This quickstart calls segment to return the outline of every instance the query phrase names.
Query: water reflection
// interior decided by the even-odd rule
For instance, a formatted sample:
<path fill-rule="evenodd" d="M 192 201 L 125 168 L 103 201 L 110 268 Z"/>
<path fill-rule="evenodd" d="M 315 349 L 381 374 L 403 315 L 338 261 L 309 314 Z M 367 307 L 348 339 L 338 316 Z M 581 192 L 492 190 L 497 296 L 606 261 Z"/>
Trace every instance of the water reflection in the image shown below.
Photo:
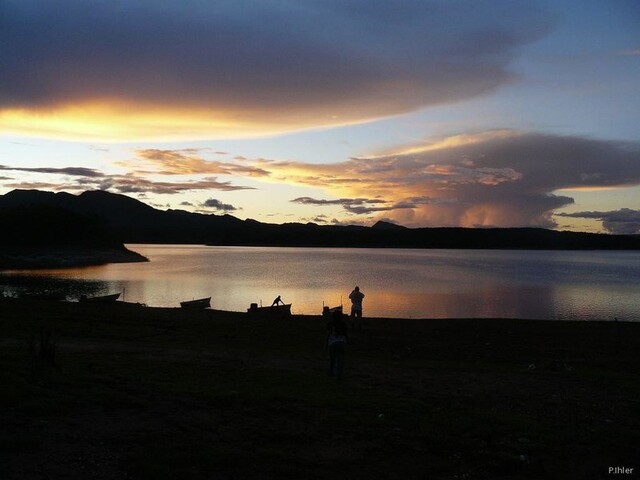
<path fill-rule="evenodd" d="M 108 290 L 113 288 L 108 281 L 96 280 L 91 281 L 52 276 L 38 275 L 12 275 L 0 274 L 0 291 L 5 296 L 9 297 L 32 296 L 39 296 L 64 299 L 71 301 L 77 300 L 82 296 L 92 296 L 102 294 Z"/>
<path fill-rule="evenodd" d="M 383 291 L 371 291 L 365 302 L 365 313 L 374 312 L 385 312 L 383 316 L 437 318 L 486 318 L 499 317 L 545 319 L 555 318 L 554 293 L 552 288 L 544 287 L 522 288 L 514 289 L 492 286 L 484 286 L 474 291 L 430 292 L 426 291 L 421 293 L 387 293 Z"/>
<path fill-rule="evenodd" d="M 243 311 L 253 302 L 270 303 L 279 294 L 286 303 L 293 302 L 293 313 L 320 314 L 323 304 L 349 306 L 348 293 L 358 284 L 365 294 L 364 315 L 373 316 L 426 318 L 485 317 L 605 319 L 640 320 L 640 300 L 635 293 L 640 282 L 640 254 L 636 252 L 562 252 L 360 249 L 329 249 L 129 245 L 132 249 L 148 257 L 149 263 L 119 264 L 64 270 L 6 272 L 0 273 L 0 286 L 6 294 L 16 295 L 22 292 L 45 291 L 63 292 L 69 299 L 124 291 L 124 300 L 158 306 L 178 306 L 180 301 L 212 296 L 212 308 Z"/>

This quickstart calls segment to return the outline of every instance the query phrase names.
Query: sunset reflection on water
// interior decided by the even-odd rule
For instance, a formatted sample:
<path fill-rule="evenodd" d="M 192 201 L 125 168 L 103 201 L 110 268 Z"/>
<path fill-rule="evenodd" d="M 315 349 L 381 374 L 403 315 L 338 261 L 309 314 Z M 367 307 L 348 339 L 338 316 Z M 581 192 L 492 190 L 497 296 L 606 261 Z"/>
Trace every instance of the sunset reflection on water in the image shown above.
<path fill-rule="evenodd" d="M 358 284 L 365 294 L 364 316 L 424 318 L 485 318 L 496 317 L 554 319 L 601 319 L 640 320 L 640 301 L 635 293 L 640 283 L 640 252 L 614 252 L 458 250 L 354 249 L 178 246 L 174 245 L 129 245 L 131 249 L 149 257 L 150 262 L 70 269 L 3 272 L 0 281 L 6 294 L 43 290 L 61 292 L 71 300 L 80 296 L 122 292 L 126 301 L 143 303 L 153 306 L 177 307 L 180 301 L 211 296 L 213 309 L 243 311 L 253 302 L 268 304 L 279 294 L 296 314 L 320 314 L 323 305 L 349 307 L 348 293 Z"/>

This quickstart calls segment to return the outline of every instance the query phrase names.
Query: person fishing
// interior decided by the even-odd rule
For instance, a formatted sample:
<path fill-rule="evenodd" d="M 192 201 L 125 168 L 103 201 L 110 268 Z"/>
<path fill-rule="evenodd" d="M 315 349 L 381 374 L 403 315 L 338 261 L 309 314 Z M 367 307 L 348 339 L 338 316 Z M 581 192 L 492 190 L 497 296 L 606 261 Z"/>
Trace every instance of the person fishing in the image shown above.
<path fill-rule="evenodd" d="M 362 329 L 362 302 L 365 296 L 360 290 L 358 286 L 355 286 L 354 290 L 349 294 L 349 298 L 352 302 L 351 313 L 351 320 L 354 331 L 357 329 L 360 330 Z"/>

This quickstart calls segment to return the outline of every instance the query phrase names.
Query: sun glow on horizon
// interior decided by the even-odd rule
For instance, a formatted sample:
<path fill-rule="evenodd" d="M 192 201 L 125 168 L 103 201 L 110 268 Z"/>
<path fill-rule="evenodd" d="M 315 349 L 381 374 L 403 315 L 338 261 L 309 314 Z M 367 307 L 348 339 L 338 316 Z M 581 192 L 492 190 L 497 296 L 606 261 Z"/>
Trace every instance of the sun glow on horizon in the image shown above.
<path fill-rule="evenodd" d="M 260 138 L 305 131 L 349 126 L 372 122 L 381 119 L 374 116 L 352 118 L 321 112 L 285 115 L 277 119 L 269 116 L 269 112 L 206 108 L 169 105 L 156 105 L 107 99 L 39 108 L 10 108 L 0 109 L 0 130 L 5 134 L 29 137 L 76 141 L 96 141 L 109 143 L 158 141 L 167 142 L 207 140 L 226 140 Z"/>
<path fill-rule="evenodd" d="M 248 125 L 240 121 L 229 119 L 229 115 L 220 114 L 199 110 L 174 109 L 108 101 L 92 101 L 81 104 L 67 105 L 42 109 L 28 109 L 24 108 L 6 109 L 0 111 L 0 126 L 4 132 L 25 136 L 48 137 L 67 140 L 93 140 L 107 142 L 116 142 L 136 140 L 181 140 L 199 138 L 211 138 L 213 131 L 223 138 L 238 138 L 256 135 L 260 130 L 259 125 Z"/>

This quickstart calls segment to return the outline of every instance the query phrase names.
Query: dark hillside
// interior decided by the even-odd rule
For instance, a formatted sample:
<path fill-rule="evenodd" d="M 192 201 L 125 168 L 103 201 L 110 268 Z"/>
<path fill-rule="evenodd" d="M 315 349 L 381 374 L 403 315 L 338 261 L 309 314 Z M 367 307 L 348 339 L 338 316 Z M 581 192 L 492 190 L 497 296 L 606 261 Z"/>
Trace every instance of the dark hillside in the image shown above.
<path fill-rule="evenodd" d="M 93 214 L 80 213 L 64 206 L 66 202 L 73 204 L 75 197 L 70 195 L 52 196 L 38 192 L 35 196 L 38 200 L 21 204 L 14 196 L 10 202 L 11 206 L 1 205 L 0 210 L 0 223 L 2 230 L 0 237 L 0 269 L 49 268 L 83 266 L 113 263 L 146 261 L 144 257 L 128 250 L 116 236 L 104 217 Z"/>
<path fill-rule="evenodd" d="M 3 208 L 0 212 L 0 222 L 3 226 L 3 232 L 0 236 L 0 245 L 18 247 L 51 247 L 55 246 L 76 247 L 124 248 L 121 243 L 117 241 L 109 230 L 104 218 L 93 215 L 85 215 L 61 208 L 52 207 L 44 205 L 29 205 L 11 208 Z"/>
<path fill-rule="evenodd" d="M 61 209 L 93 219 L 83 221 L 91 231 L 101 228 L 107 229 L 111 237 L 126 243 L 164 243 L 271 246 L 414 248 L 479 249 L 640 249 L 640 236 L 632 236 L 563 232 L 537 228 L 408 228 L 381 220 L 371 227 L 355 226 L 326 226 L 309 223 L 268 224 L 249 219 L 244 220 L 228 215 L 206 215 L 177 210 L 160 211 L 128 196 L 99 191 L 87 191 L 78 196 L 62 193 L 17 190 L 0 197 L 0 208 L 38 206 Z M 103 219 L 102 227 L 98 227 L 98 218 Z M 79 236 L 90 234 L 86 232 L 78 232 Z"/>

